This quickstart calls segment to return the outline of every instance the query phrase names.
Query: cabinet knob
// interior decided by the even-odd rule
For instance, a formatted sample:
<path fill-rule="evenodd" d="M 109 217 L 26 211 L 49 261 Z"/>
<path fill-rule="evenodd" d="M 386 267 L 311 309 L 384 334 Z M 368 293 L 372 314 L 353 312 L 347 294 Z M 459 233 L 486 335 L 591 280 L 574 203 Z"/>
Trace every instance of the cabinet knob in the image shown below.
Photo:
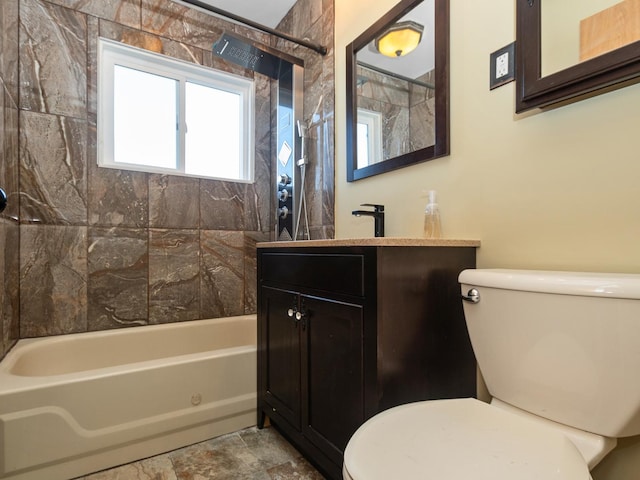
<path fill-rule="evenodd" d="M 303 331 L 305 331 L 307 326 L 308 313 L 304 310 L 300 310 L 295 312 L 295 322 L 296 324 L 300 323 L 302 327 Z"/>
<path fill-rule="evenodd" d="M 287 315 L 290 317 L 294 317 L 295 313 L 296 315 L 296 310 L 293 308 L 289 308 L 287 312 Z"/>

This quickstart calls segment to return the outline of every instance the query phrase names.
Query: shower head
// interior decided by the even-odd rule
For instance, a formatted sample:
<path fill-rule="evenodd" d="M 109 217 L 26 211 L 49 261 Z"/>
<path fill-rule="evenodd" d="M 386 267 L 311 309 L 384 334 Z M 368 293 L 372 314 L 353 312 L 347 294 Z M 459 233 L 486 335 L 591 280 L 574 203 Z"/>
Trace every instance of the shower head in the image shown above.
<path fill-rule="evenodd" d="M 297 124 L 297 128 L 298 136 L 301 138 L 308 138 L 308 128 L 305 124 L 304 126 L 298 119 Z"/>
<path fill-rule="evenodd" d="M 213 53 L 221 58 L 270 77 L 274 79 L 278 79 L 280 74 L 282 63 L 289 64 L 290 63 L 264 50 L 246 42 L 240 38 L 225 32 L 222 36 L 213 46 Z"/>
<path fill-rule="evenodd" d="M 296 65 L 303 68 L 304 63 L 301 59 L 265 45 L 255 43 L 229 32 L 224 32 L 218 41 L 214 43 L 212 50 L 213 54 L 243 67 L 265 75 L 277 80 L 291 71 L 292 67 Z"/>
<path fill-rule="evenodd" d="M 305 139 L 308 138 L 308 128 L 298 119 L 296 123 L 297 125 L 297 131 L 298 135 L 301 139 L 301 144 L 300 148 L 301 154 L 301 158 L 296 162 L 298 166 L 302 166 L 308 164 L 308 159 L 305 153 Z"/>

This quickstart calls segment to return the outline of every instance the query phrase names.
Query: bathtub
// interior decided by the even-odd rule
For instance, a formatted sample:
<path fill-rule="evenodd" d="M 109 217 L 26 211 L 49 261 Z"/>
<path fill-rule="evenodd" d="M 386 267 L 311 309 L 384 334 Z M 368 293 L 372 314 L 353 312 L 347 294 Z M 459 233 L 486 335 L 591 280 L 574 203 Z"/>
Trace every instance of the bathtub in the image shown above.
<path fill-rule="evenodd" d="M 0 479 L 44 480 L 67 479 L 150 456 L 254 425 L 256 421 L 256 316 L 243 316 L 42 338 L 20 340 L 0 363 Z"/>

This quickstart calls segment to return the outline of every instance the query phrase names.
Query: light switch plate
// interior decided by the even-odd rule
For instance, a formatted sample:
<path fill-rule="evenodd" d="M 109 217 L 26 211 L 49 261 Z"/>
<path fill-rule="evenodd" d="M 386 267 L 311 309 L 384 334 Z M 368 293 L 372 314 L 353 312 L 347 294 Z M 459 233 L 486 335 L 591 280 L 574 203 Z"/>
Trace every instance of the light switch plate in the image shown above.
<path fill-rule="evenodd" d="M 490 89 L 496 88 L 514 80 L 515 76 L 515 42 L 510 44 L 490 54 Z"/>

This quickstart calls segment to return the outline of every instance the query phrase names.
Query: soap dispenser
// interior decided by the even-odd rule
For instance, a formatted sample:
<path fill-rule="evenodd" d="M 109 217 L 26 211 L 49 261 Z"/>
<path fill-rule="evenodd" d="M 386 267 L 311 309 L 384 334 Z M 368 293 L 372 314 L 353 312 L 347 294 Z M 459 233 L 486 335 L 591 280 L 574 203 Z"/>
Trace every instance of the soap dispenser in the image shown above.
<path fill-rule="evenodd" d="M 436 191 L 431 189 L 428 193 L 429 199 L 425 209 L 424 226 L 424 234 L 425 238 L 431 238 L 435 239 L 441 237 L 441 227 L 440 214 L 436 198 Z"/>

